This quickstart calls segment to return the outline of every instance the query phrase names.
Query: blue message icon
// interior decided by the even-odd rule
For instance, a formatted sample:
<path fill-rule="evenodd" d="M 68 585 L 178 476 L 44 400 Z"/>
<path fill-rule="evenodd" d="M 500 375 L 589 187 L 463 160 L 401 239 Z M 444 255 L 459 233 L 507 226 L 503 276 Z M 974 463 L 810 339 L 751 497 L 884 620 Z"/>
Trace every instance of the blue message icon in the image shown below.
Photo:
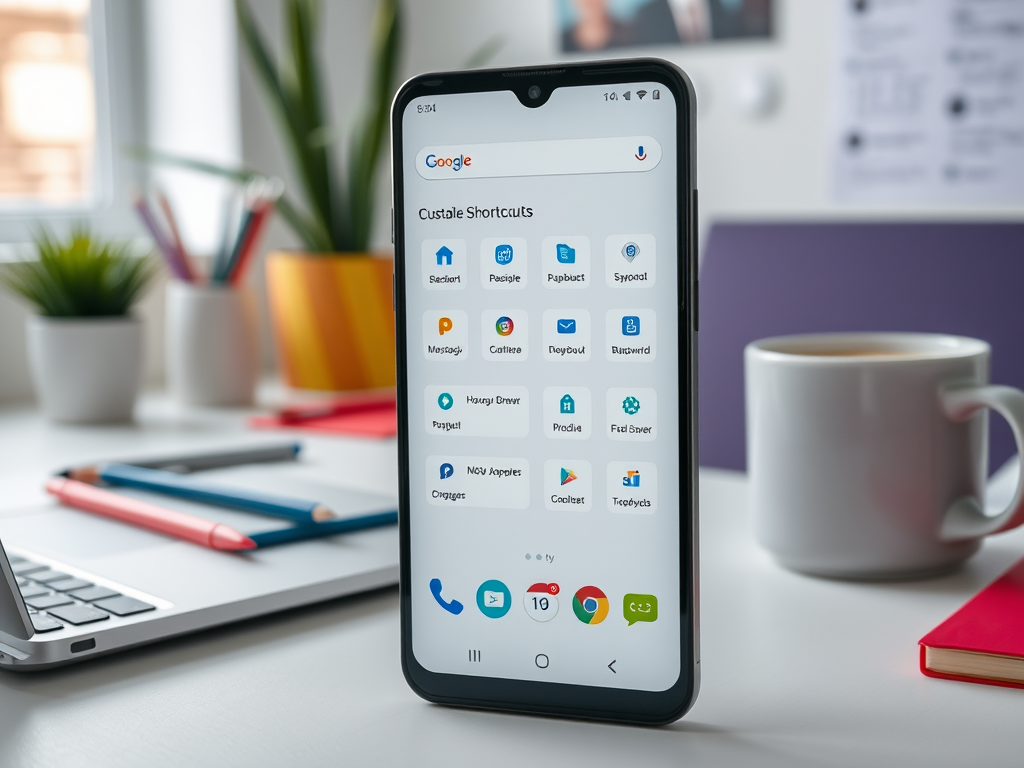
<path fill-rule="evenodd" d="M 439 469 L 440 473 L 440 479 L 445 479 L 449 478 L 453 475 L 454 469 L 452 464 L 447 462 L 441 464 Z"/>
<path fill-rule="evenodd" d="M 495 247 L 495 260 L 497 264 L 504 266 L 509 264 L 512 262 L 514 254 L 513 247 L 508 244 L 502 244 Z"/>
<path fill-rule="evenodd" d="M 621 327 L 623 336 L 638 336 L 640 333 L 640 318 L 637 316 L 624 316 L 622 319 L 622 323 Z"/>
<path fill-rule="evenodd" d="M 575 319 L 557 319 L 557 334 L 575 334 L 577 329 L 577 323 Z"/>
<path fill-rule="evenodd" d="M 557 261 L 561 264 L 575 264 L 575 249 L 565 244 L 556 244 Z"/>

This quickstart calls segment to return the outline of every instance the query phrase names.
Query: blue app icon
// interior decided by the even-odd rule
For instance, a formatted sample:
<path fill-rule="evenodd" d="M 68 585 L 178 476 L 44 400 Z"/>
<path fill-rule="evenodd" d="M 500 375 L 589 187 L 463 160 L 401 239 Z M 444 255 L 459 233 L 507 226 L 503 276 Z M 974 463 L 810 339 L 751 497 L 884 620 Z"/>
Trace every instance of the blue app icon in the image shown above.
<path fill-rule="evenodd" d="M 567 393 L 561 399 L 559 405 L 561 415 L 562 414 L 575 414 L 575 400 Z"/>
<path fill-rule="evenodd" d="M 446 246 L 442 246 L 436 253 L 436 262 L 438 266 L 452 266 L 452 261 L 453 251 Z"/>
<path fill-rule="evenodd" d="M 482 583 L 478 589 L 476 597 L 478 608 L 488 618 L 497 619 L 506 615 L 511 608 L 511 593 L 507 586 L 499 580 L 489 580 Z"/>
<path fill-rule="evenodd" d="M 511 263 L 513 259 L 514 254 L 512 246 L 508 244 L 502 244 L 495 247 L 495 259 L 496 263 L 503 266 Z"/>
<path fill-rule="evenodd" d="M 447 601 L 441 596 L 442 586 L 440 579 L 434 578 L 429 582 L 429 586 L 431 593 L 439 605 L 448 612 L 454 615 L 458 615 L 462 612 L 464 608 L 463 604 L 456 600 Z"/>
<path fill-rule="evenodd" d="M 453 406 L 454 401 L 450 393 L 444 392 L 438 396 L 438 404 L 441 409 L 447 411 Z"/>
<path fill-rule="evenodd" d="M 621 328 L 623 336 L 636 336 L 640 334 L 640 318 L 637 316 L 623 316 Z"/>
<path fill-rule="evenodd" d="M 557 259 L 558 263 L 565 264 L 575 264 L 575 249 L 565 244 L 557 244 L 556 247 Z"/>
<path fill-rule="evenodd" d="M 577 329 L 577 323 L 575 319 L 557 319 L 557 334 L 575 334 Z"/>
<path fill-rule="evenodd" d="M 452 464 L 447 462 L 441 464 L 439 469 L 440 471 L 440 479 L 448 479 L 453 475 L 454 469 Z"/>

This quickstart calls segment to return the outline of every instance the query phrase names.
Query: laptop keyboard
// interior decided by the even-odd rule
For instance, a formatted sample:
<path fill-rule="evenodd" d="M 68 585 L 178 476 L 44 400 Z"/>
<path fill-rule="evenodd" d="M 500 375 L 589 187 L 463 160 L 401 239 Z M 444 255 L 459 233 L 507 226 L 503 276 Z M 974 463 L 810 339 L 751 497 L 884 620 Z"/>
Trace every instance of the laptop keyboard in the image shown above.
<path fill-rule="evenodd" d="M 40 634 L 61 629 L 67 624 L 81 625 L 108 620 L 113 616 L 124 617 L 148 611 L 155 610 L 156 606 L 51 568 L 31 561 L 23 557 L 12 555 L 8 557 L 13 571 L 18 578 L 18 585 L 28 609 L 35 631 Z"/>

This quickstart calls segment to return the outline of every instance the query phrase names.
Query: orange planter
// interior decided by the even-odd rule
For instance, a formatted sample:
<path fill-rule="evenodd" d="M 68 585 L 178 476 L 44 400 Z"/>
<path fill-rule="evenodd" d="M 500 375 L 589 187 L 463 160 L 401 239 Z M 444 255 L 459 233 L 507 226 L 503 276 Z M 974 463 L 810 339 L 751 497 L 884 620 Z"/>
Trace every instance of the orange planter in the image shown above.
<path fill-rule="evenodd" d="M 283 376 L 289 387 L 336 391 L 390 387 L 395 385 L 395 330 L 392 297 L 393 260 L 361 254 L 309 254 L 298 252 L 273 252 L 267 257 L 266 272 L 270 309 Z"/>

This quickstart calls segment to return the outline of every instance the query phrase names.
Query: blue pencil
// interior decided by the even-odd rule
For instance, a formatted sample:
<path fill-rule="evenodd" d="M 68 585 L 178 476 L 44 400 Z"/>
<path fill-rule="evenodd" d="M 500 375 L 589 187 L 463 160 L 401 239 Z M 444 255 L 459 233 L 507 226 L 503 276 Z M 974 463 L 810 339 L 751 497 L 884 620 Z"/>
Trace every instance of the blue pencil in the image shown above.
<path fill-rule="evenodd" d="M 298 523 L 311 524 L 334 519 L 337 515 L 320 503 L 280 496 L 247 489 L 214 485 L 198 482 L 191 476 L 185 476 L 170 472 L 120 464 L 109 463 L 90 468 L 75 470 L 70 473 L 72 479 L 88 482 L 102 481 L 110 485 L 130 487 L 199 502 L 292 520 Z"/>
<path fill-rule="evenodd" d="M 310 525 L 300 525 L 284 529 L 247 535 L 256 544 L 257 548 L 264 548 L 296 541 L 331 536 L 376 527 L 396 524 L 398 520 L 398 511 L 389 511 L 345 519 L 334 520 Z"/>

